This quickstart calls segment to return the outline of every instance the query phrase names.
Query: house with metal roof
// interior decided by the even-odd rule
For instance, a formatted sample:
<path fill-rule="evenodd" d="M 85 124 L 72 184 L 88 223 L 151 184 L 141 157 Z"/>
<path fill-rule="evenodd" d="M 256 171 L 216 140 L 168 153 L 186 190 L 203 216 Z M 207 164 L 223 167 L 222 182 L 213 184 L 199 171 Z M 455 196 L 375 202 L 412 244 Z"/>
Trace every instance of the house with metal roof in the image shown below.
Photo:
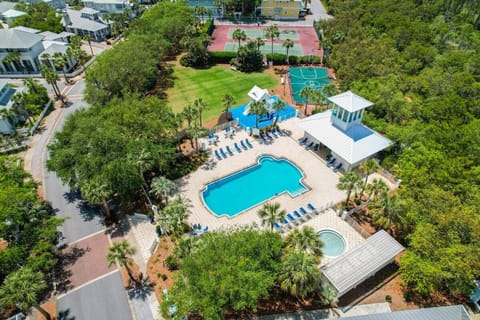
<path fill-rule="evenodd" d="M 2 20 L 9 26 L 11 26 L 16 19 L 27 14 L 25 12 L 13 9 L 10 9 L 2 13 Z"/>
<path fill-rule="evenodd" d="M 39 63 L 38 56 L 44 49 L 42 42 L 43 36 L 33 33 L 12 29 L 0 29 L 0 73 L 20 73 L 22 72 L 39 73 Z"/>
<path fill-rule="evenodd" d="M 31 4 L 31 3 L 35 3 L 44 2 L 50 6 L 58 10 L 61 10 L 65 8 L 66 7 L 66 3 L 65 0 L 25 0 L 25 2 Z"/>
<path fill-rule="evenodd" d="M 131 8 L 131 3 L 127 0 L 83 0 L 82 2 L 85 8 L 91 8 L 98 11 L 103 14 L 104 13 L 123 13 L 127 9 Z"/>
<path fill-rule="evenodd" d="M 350 170 L 372 157 L 380 151 L 390 146 L 392 142 L 375 131 L 362 124 L 362 121 L 365 109 L 373 105 L 373 103 L 364 98 L 357 95 L 351 91 L 347 91 L 338 95 L 327 98 L 333 105 L 333 109 L 298 120 L 297 123 L 304 131 L 306 137 L 310 140 L 328 148 L 338 164 L 342 163 L 343 169 Z"/>
<path fill-rule="evenodd" d="M 106 21 L 103 20 L 100 16 L 100 12 L 94 9 L 90 8 L 84 8 L 80 10 L 67 9 L 63 11 L 62 23 L 65 27 L 67 31 L 81 36 L 90 36 L 91 40 L 100 42 L 106 40 L 110 33 L 110 24 Z"/>
<path fill-rule="evenodd" d="M 11 107 L 12 103 L 11 98 L 16 91 L 16 89 L 8 85 L 8 79 L 0 79 L 0 110 L 7 109 Z M 14 133 L 14 129 L 8 120 L 0 115 L 0 134 L 10 134 Z"/>
<path fill-rule="evenodd" d="M 340 319 L 349 320 L 471 320 L 471 319 L 468 313 L 462 305 L 456 305 L 452 306 L 447 306 L 427 308 L 399 311 L 387 313 L 382 313 L 347 317 L 343 317 Z"/>
<path fill-rule="evenodd" d="M 404 247 L 382 229 L 368 238 L 365 242 L 364 242 L 346 252 L 321 268 L 322 276 L 335 289 L 338 298 L 340 297 L 363 282 L 394 261 L 395 257 L 404 250 Z"/>

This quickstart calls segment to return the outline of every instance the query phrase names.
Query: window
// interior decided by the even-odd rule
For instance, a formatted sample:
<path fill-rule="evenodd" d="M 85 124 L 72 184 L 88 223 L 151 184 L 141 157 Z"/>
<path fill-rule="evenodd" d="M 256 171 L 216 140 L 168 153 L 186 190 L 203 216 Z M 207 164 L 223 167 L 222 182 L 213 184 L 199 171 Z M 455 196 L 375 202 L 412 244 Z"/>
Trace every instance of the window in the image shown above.
<path fill-rule="evenodd" d="M 349 116 L 349 112 L 345 110 L 343 110 L 342 121 L 347 122 Z"/>

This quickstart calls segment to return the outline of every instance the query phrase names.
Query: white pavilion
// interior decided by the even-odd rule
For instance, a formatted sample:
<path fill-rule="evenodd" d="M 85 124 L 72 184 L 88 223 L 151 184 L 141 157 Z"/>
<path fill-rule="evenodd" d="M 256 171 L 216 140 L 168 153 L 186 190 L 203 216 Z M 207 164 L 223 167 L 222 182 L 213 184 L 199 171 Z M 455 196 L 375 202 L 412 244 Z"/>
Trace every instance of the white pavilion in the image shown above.
<path fill-rule="evenodd" d="M 267 89 L 263 89 L 259 87 L 255 84 L 250 91 L 249 90 L 248 95 L 250 99 L 250 101 L 242 114 L 246 115 L 248 114 L 249 108 L 250 103 L 254 102 L 263 101 L 269 110 L 270 110 L 272 105 L 276 100 L 273 96 L 270 95 Z"/>
<path fill-rule="evenodd" d="M 362 124 L 362 119 L 366 108 L 370 107 L 373 103 L 362 97 L 350 91 L 348 91 L 328 98 L 334 105 L 333 109 L 298 120 L 297 124 L 304 130 L 305 137 L 310 141 L 323 145 L 331 151 L 332 156 L 336 158 L 336 163 L 342 163 L 342 167 L 346 170 L 349 170 L 371 158 L 377 153 L 391 145 L 391 141 L 375 131 Z"/>

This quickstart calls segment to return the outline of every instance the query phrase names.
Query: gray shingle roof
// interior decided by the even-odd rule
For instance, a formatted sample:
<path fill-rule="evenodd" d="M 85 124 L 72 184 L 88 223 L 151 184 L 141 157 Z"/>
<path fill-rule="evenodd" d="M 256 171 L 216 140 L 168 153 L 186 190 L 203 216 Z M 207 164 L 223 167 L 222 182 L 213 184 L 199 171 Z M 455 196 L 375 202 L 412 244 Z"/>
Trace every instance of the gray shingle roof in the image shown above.
<path fill-rule="evenodd" d="M 361 244 L 353 248 L 326 265 L 322 269 L 323 274 L 336 289 L 339 297 L 346 293 L 351 289 L 355 287 L 384 267 L 394 259 L 396 255 L 403 251 L 404 247 L 391 237 L 387 232 L 380 230 Z"/>
<path fill-rule="evenodd" d="M 446 306 L 442 307 L 426 308 L 414 310 L 399 311 L 395 312 L 357 316 L 347 317 L 343 317 L 340 319 L 349 320 L 470 320 L 470 317 L 462 305 L 456 305 L 454 306 Z"/>
<path fill-rule="evenodd" d="M 33 47 L 37 43 L 42 41 L 43 37 L 39 35 L 23 31 L 10 29 L 0 29 L 0 48 L 11 49 L 24 49 Z"/>

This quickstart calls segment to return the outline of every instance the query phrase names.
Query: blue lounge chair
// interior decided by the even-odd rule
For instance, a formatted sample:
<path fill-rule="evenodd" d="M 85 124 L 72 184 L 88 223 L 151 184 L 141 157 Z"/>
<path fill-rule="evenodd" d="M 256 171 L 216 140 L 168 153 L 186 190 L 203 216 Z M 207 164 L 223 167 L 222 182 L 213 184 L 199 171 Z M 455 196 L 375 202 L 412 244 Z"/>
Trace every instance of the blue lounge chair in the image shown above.
<path fill-rule="evenodd" d="M 248 149 L 243 140 L 241 140 L 240 143 L 243 149 L 246 150 Z"/>
<path fill-rule="evenodd" d="M 314 205 L 310 203 L 307 204 L 308 209 L 312 211 L 316 211 L 316 209 Z"/>
<path fill-rule="evenodd" d="M 261 141 L 264 143 L 266 143 L 266 139 L 264 135 L 262 135 L 264 134 L 260 132 L 259 136 Z"/>
<path fill-rule="evenodd" d="M 234 144 L 234 146 L 235 148 L 238 153 L 241 153 L 242 152 L 239 146 L 238 145 L 236 141 Z"/>
<path fill-rule="evenodd" d="M 215 150 L 214 152 L 217 159 L 218 160 L 222 160 L 222 159 L 218 151 L 219 150 Z"/>
<path fill-rule="evenodd" d="M 284 135 L 283 131 L 279 129 L 279 126 L 278 128 L 277 126 L 276 131 L 280 136 L 283 136 Z"/>
<path fill-rule="evenodd" d="M 338 172 L 342 167 L 343 163 L 340 162 L 337 166 L 333 168 L 334 173 L 335 172 Z"/>
<path fill-rule="evenodd" d="M 278 222 L 274 222 L 274 228 L 278 230 L 282 228 L 282 227 Z"/>
<path fill-rule="evenodd" d="M 203 232 L 208 232 L 208 228 L 209 230 L 208 226 L 204 226 L 206 227 L 203 229 Z"/>
<path fill-rule="evenodd" d="M 273 140 L 272 136 L 268 133 L 268 130 L 265 134 L 266 136 L 269 140 Z"/>
<path fill-rule="evenodd" d="M 299 209 L 302 214 L 304 215 L 308 215 L 308 212 L 302 207 L 299 208 Z"/>
<path fill-rule="evenodd" d="M 313 147 L 314 143 L 315 142 L 310 142 L 306 147 L 305 145 L 305 149 L 308 150 L 309 150 Z"/>
<path fill-rule="evenodd" d="M 302 217 L 296 209 L 293 213 L 296 218 L 299 219 Z"/>
<path fill-rule="evenodd" d="M 299 141 L 299 144 L 302 145 L 306 144 L 308 140 L 308 139 L 309 138 L 305 137 Z"/>
<path fill-rule="evenodd" d="M 276 134 L 274 129 L 272 129 L 270 133 L 275 137 L 273 138 L 278 138 L 277 134 Z"/>
<path fill-rule="evenodd" d="M 232 156 L 234 155 L 232 151 L 229 146 L 226 146 L 226 149 L 229 155 Z"/>
<path fill-rule="evenodd" d="M 253 148 L 253 146 L 248 139 L 249 138 L 245 139 L 245 141 L 246 145 L 250 148 Z"/>
<path fill-rule="evenodd" d="M 334 166 L 334 164 L 336 160 L 336 158 L 332 158 L 327 164 L 327 167 L 331 167 L 333 164 Z"/>
<path fill-rule="evenodd" d="M 285 217 L 282 222 L 283 224 L 283 226 L 285 226 L 289 224 L 289 222 Z"/>
<path fill-rule="evenodd" d="M 297 220 L 289 213 L 286 215 L 289 221 L 291 222 L 295 222 Z"/>
<path fill-rule="evenodd" d="M 227 158 L 227 156 L 222 148 L 219 149 L 220 153 L 225 160 Z"/>

